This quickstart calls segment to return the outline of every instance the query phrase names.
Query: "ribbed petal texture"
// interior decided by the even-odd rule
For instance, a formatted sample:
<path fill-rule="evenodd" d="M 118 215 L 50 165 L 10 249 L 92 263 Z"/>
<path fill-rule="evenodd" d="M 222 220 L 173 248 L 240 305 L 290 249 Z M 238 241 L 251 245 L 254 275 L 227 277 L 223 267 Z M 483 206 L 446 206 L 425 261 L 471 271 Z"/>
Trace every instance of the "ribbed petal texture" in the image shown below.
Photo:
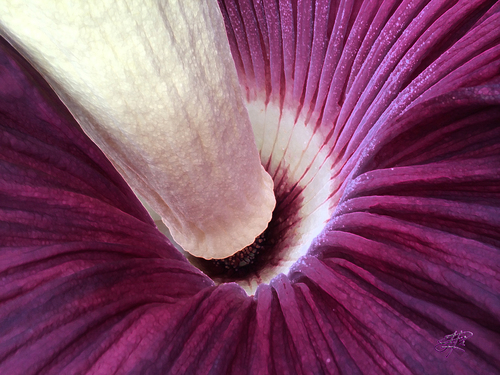
<path fill-rule="evenodd" d="M 497 1 L 258 1 L 220 1 L 240 81 L 248 102 L 261 101 L 306 118 L 306 126 L 322 136 L 332 163 L 331 178 L 337 187 L 330 198 L 335 211 L 325 230 L 315 240 L 307 255 L 295 264 L 288 276 L 280 275 L 250 298 L 234 283 L 214 287 L 210 280 L 187 263 L 161 235 L 119 175 L 82 132 L 35 72 L 4 43 L 1 61 L 0 192 L 0 373 L 12 374 L 374 374 L 494 374 L 500 371 L 500 6 Z M 473 332 L 460 351 L 438 352 L 434 348 L 443 337 L 460 330 Z"/>

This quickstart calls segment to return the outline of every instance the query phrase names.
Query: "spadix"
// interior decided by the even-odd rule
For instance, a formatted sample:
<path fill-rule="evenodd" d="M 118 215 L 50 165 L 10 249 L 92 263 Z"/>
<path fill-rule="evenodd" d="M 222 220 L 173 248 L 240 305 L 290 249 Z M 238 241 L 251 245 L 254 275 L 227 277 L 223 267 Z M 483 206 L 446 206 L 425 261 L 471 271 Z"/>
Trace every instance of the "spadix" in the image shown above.
<path fill-rule="evenodd" d="M 215 1 L 190 0 L 153 2 L 104 0 L 94 1 L 79 1 L 13 0 L 0 3 L 0 26 L 2 34 L 43 74 L 92 140 L 99 146 L 132 187 L 160 214 L 177 242 L 191 254 L 208 259 L 227 257 L 248 245 L 267 227 L 275 204 L 272 179 L 262 168 L 247 113 L 244 107 L 220 12 Z"/>

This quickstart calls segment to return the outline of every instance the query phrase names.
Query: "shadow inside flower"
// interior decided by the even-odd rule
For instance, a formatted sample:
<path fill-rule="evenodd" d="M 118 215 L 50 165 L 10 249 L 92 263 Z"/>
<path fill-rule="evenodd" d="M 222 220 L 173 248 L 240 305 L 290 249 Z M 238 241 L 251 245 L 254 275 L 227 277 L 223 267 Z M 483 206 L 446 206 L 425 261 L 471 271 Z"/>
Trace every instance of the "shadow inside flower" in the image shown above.
<path fill-rule="evenodd" d="M 316 1 L 312 2 L 220 1 L 228 37 L 248 108 L 259 103 L 273 119 L 293 111 L 291 126 L 302 124 L 322 140 L 329 173 L 328 200 L 320 199 L 332 212 L 328 224 L 286 276 L 281 274 L 249 296 L 235 283 L 215 283 L 189 263 L 156 228 L 151 218 L 113 166 L 88 138 L 42 78 L 3 40 L 0 62 L 0 374 L 98 373 L 273 374 L 292 373 L 491 374 L 499 371 L 500 311 L 499 291 L 500 205 L 500 3 L 496 1 Z M 259 127 L 254 119 L 254 131 L 262 160 L 277 182 L 290 170 L 280 167 L 280 145 L 294 139 L 294 134 L 280 135 L 280 129 Z M 434 350 L 437 341 L 453 331 L 474 331 L 462 356 L 446 359 Z M 287 217 L 309 201 L 294 199 L 275 219 Z M 289 235 L 280 230 L 268 236 L 280 250 Z"/>

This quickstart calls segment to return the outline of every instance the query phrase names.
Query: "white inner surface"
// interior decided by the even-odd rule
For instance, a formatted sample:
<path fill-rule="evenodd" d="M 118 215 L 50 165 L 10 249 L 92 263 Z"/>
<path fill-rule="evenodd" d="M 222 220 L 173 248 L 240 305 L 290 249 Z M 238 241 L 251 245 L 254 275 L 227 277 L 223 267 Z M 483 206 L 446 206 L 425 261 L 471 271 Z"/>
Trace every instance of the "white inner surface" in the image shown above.
<path fill-rule="evenodd" d="M 292 230 L 293 236 L 292 243 L 282 255 L 283 259 L 277 267 L 270 267 L 262 271 L 259 279 L 252 279 L 239 283 L 249 294 L 253 294 L 260 283 L 268 283 L 276 276 L 281 273 L 287 273 L 293 264 L 302 256 L 306 254 L 314 238 L 318 236 L 330 219 L 333 212 L 333 203 L 328 199 L 336 186 L 331 178 L 332 156 L 328 157 L 328 148 L 324 148 L 324 139 L 322 134 L 318 133 L 314 134 L 310 125 L 306 127 L 304 118 L 300 117 L 294 122 L 294 116 L 291 112 L 284 110 L 281 115 L 278 106 L 271 104 L 266 105 L 261 101 L 254 101 L 246 104 L 263 166 L 270 160 L 268 172 L 274 179 L 276 183 L 286 171 L 287 175 L 286 184 L 291 186 L 297 183 L 299 188 L 304 189 L 300 195 L 302 202 L 298 214 L 300 221 Z"/>
<path fill-rule="evenodd" d="M 277 179 L 284 173 L 288 173 L 287 185 L 291 186 L 297 182 L 299 188 L 303 189 L 301 194 L 302 204 L 299 208 L 298 214 L 300 222 L 291 229 L 291 245 L 281 254 L 282 258 L 278 266 L 270 266 L 261 271 L 258 277 L 252 277 L 247 280 L 237 282 L 249 295 L 253 295 L 260 283 L 269 283 L 273 278 L 281 273 L 287 273 L 293 264 L 302 256 L 306 254 L 314 238 L 319 235 L 330 218 L 333 212 L 332 202 L 328 199 L 335 186 L 331 177 L 332 164 L 326 150 L 321 148 L 324 144 L 323 136 L 319 133 L 313 134 L 311 127 L 307 127 L 300 117 L 295 124 L 293 115 L 285 110 L 280 119 L 280 109 L 271 103 L 266 107 L 262 101 L 255 101 L 246 104 L 263 165 L 270 161 L 269 173 Z M 150 211 L 159 229 L 171 239 L 167 228 L 158 222 L 159 216 Z M 287 220 L 286 217 L 279 220 Z"/>

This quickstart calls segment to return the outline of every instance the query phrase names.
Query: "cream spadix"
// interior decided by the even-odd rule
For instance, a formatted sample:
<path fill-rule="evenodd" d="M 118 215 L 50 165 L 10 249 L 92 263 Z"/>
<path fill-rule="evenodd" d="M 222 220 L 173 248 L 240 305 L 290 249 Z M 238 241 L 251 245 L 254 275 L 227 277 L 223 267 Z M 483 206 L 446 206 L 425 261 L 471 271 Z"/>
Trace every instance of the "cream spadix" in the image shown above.
<path fill-rule="evenodd" d="M 191 254 L 208 259 L 227 257 L 248 245 L 266 228 L 275 205 L 272 180 L 261 166 L 247 112 L 244 107 L 220 12 L 215 0 L 139 1 L 94 0 L 90 1 L 5 0 L 0 3 L 0 25 L 2 34 L 43 74 L 92 140 L 99 146 L 127 181 L 162 217 L 177 242 Z"/>

